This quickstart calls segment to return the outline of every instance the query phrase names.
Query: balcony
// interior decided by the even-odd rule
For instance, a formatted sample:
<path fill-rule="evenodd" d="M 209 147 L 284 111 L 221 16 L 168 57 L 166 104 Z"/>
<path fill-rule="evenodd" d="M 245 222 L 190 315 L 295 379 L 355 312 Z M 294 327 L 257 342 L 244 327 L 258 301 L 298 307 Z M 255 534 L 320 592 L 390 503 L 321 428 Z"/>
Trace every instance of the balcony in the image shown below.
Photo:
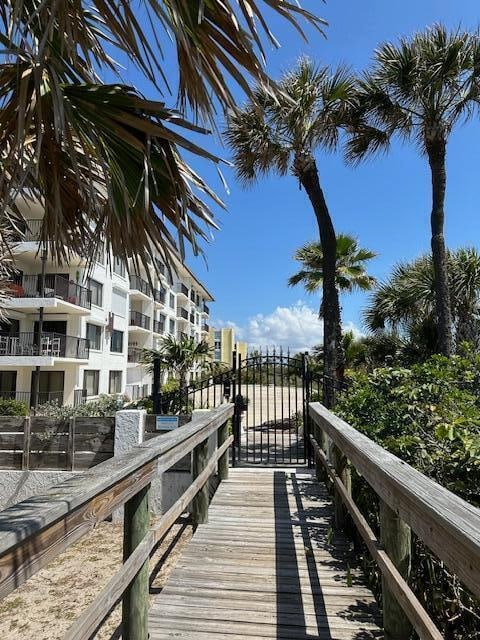
<path fill-rule="evenodd" d="M 164 321 L 160 321 L 154 320 L 153 323 L 153 332 L 159 334 L 163 334 L 165 331 L 165 323 Z"/>
<path fill-rule="evenodd" d="M 182 283 L 180 283 L 176 285 L 175 290 L 178 294 L 185 296 L 187 299 L 189 296 L 189 290 L 187 286 Z"/>
<path fill-rule="evenodd" d="M 26 223 L 24 230 L 23 236 L 20 241 L 23 242 L 38 242 L 40 239 L 43 219 L 30 219 L 25 221 Z"/>
<path fill-rule="evenodd" d="M 210 313 L 210 310 L 207 304 L 205 302 L 203 305 L 203 313 L 208 314 Z"/>
<path fill-rule="evenodd" d="M 151 324 L 150 322 L 151 318 L 137 311 L 130 311 L 130 326 L 139 328 L 145 330 L 149 331 Z"/>
<path fill-rule="evenodd" d="M 156 303 L 163 304 L 165 304 L 166 292 L 163 288 L 159 290 L 155 289 L 152 293 L 153 293 L 153 297 Z"/>
<path fill-rule="evenodd" d="M 127 359 L 128 363 L 137 363 L 141 362 L 142 351 L 144 351 L 142 349 L 137 347 L 129 346 L 128 348 Z"/>
<path fill-rule="evenodd" d="M 135 295 L 134 292 L 138 292 L 144 296 L 150 298 L 151 296 L 151 288 L 148 282 L 136 275 L 132 275 L 130 278 L 130 288 L 131 292 L 130 295 Z"/>
<path fill-rule="evenodd" d="M 13 360 L 12 364 L 18 364 L 19 366 L 31 364 L 29 362 L 25 362 L 24 359 L 45 359 L 45 365 L 52 364 L 54 360 L 59 358 L 81 360 L 88 360 L 89 356 L 89 342 L 87 339 L 55 333 L 49 333 L 43 332 L 41 336 L 37 333 L 32 332 L 30 333 L 22 332 L 14 335 L 0 335 L 0 361 L 4 364 L 10 364 L 3 359 L 10 357 L 14 359 L 20 357 L 21 361 Z"/>
<path fill-rule="evenodd" d="M 191 323 L 194 324 L 195 324 L 195 315 L 194 313 L 190 313 L 190 314 L 189 318 Z"/>
<path fill-rule="evenodd" d="M 210 329 L 210 326 L 208 324 L 204 323 L 202 326 L 202 332 L 204 332 L 208 333 Z"/>
<path fill-rule="evenodd" d="M 54 309 L 60 313 L 78 313 L 82 314 L 91 309 L 91 291 L 87 288 L 80 285 L 58 274 L 46 274 L 45 279 L 45 285 L 43 297 L 41 290 L 41 275 L 20 275 L 13 278 L 10 287 L 10 293 L 12 297 L 8 302 L 8 307 L 25 311 L 36 311 L 41 306 Z"/>
<path fill-rule="evenodd" d="M 189 319 L 189 315 L 188 310 L 181 307 L 179 308 L 177 308 L 177 318 L 186 320 L 187 322 Z"/>

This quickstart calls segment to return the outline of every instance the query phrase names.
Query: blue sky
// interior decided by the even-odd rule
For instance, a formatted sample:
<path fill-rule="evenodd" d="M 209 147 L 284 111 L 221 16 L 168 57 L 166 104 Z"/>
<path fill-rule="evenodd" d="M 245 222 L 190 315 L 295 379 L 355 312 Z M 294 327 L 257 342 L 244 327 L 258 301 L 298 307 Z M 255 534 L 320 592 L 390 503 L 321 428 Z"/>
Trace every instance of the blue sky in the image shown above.
<path fill-rule="evenodd" d="M 297 247 L 316 236 L 314 217 L 306 198 L 293 177 L 271 177 L 244 191 L 236 182 L 232 170 L 224 170 L 231 194 L 225 193 L 214 169 L 205 162 L 195 166 L 226 200 L 228 212 L 218 212 L 221 230 L 206 248 L 208 267 L 199 259 L 189 259 L 189 264 L 208 285 L 216 298 L 212 318 L 240 326 L 246 337 L 271 344 L 289 342 L 288 323 L 292 325 L 292 340 L 301 348 L 320 339 L 321 327 L 313 321 L 319 300 L 304 293 L 301 288 L 289 289 L 285 283 L 295 268 L 292 255 Z M 337 230 L 355 234 L 362 244 L 380 254 L 371 265 L 372 274 L 384 278 L 397 261 L 410 259 L 429 249 L 430 179 L 426 160 L 419 156 L 415 148 L 395 143 L 389 155 L 372 160 L 357 168 L 346 167 L 340 155 L 318 155 L 318 164 L 325 193 Z M 300 55 L 305 54 L 322 64 L 348 63 L 356 72 L 366 67 L 376 46 L 381 42 L 409 34 L 440 21 L 451 27 L 477 28 L 479 20 L 478 0 L 407 0 L 354 2 L 346 0 L 329 0 L 326 4 L 309 2 L 304 5 L 328 20 L 325 40 L 310 29 L 310 41 L 306 45 L 287 24 L 274 19 L 274 32 L 282 44 L 282 49 L 269 51 L 267 71 L 274 78 L 293 65 Z M 448 151 L 448 172 L 446 238 L 449 246 L 477 245 L 480 233 L 479 198 L 480 120 L 458 128 L 452 137 Z M 361 311 L 366 299 L 364 295 L 351 295 L 342 299 L 344 323 L 361 327 Z M 211 139 L 207 146 L 228 158 L 228 152 Z"/>

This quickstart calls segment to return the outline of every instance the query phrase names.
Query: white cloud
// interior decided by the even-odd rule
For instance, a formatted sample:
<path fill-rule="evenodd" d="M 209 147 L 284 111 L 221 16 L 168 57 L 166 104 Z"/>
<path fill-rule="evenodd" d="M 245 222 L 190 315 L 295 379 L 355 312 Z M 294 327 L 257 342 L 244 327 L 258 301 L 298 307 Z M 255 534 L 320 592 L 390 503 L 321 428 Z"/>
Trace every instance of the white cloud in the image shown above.
<path fill-rule="evenodd" d="M 220 328 L 234 328 L 237 339 L 248 341 L 249 348 L 281 347 L 285 349 L 289 348 L 291 352 L 308 351 L 314 346 L 321 343 L 323 339 L 323 322 L 317 317 L 319 311 L 300 301 L 289 307 L 278 307 L 270 313 L 264 314 L 260 313 L 250 318 L 244 326 L 240 326 L 232 321 L 217 320 L 212 322 L 213 326 Z M 353 330 L 355 335 L 361 335 L 360 331 L 351 321 L 345 324 L 345 330 Z"/>

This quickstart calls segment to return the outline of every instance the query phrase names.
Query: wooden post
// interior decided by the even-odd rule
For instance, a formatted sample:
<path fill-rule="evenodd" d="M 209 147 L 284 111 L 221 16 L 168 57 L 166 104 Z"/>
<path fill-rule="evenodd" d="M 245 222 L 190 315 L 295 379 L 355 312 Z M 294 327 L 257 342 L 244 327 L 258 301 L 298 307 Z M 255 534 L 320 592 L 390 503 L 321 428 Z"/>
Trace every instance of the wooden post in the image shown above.
<path fill-rule="evenodd" d="M 229 453 L 228 448 L 223 455 L 219 458 L 218 463 L 218 477 L 220 481 L 228 479 L 229 467 Z M 219 447 L 225 442 L 228 437 L 229 427 L 229 422 L 225 422 L 218 430 L 217 435 L 217 442 Z"/>
<path fill-rule="evenodd" d="M 193 524 L 196 525 L 208 522 L 209 488 L 209 482 L 206 482 L 192 501 L 192 514 Z M 208 438 L 195 447 L 192 453 L 192 471 L 193 481 L 197 478 L 204 469 L 208 460 Z"/>
<path fill-rule="evenodd" d="M 122 614 L 123 630 L 122 637 L 128 640 L 148 640 L 149 581 L 149 560 L 147 559 L 123 595 Z M 148 533 L 150 525 L 149 502 L 148 497 L 151 484 L 149 484 L 125 503 L 124 514 L 124 526 L 123 557 L 125 561 L 142 541 Z"/>
<path fill-rule="evenodd" d="M 390 558 L 404 579 L 408 579 L 410 573 L 411 559 L 411 529 L 384 501 L 380 499 L 380 540 Z M 399 603 L 389 589 L 383 577 L 382 579 L 383 622 L 385 635 L 385 640 L 409 640 L 412 630 L 411 624 Z"/>
<path fill-rule="evenodd" d="M 26 416 L 24 420 L 24 436 L 23 445 L 22 466 L 22 470 L 28 470 L 29 468 L 30 443 L 31 439 L 31 425 L 30 416 Z"/>
<path fill-rule="evenodd" d="M 347 460 L 338 447 L 334 444 L 332 444 L 332 462 L 336 472 L 349 494 L 351 495 L 351 475 Z M 347 522 L 346 513 L 342 500 L 338 492 L 335 489 L 334 496 L 335 526 L 339 529 L 345 529 L 346 523 Z"/>

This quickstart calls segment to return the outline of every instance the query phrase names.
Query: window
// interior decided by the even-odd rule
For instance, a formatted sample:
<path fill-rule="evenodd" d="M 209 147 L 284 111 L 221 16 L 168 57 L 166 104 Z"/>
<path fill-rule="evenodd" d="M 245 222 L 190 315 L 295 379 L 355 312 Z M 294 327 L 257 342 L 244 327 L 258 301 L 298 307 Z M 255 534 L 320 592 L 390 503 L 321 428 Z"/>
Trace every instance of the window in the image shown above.
<path fill-rule="evenodd" d="M 105 263 L 105 244 L 103 241 L 99 241 L 99 242 L 96 249 L 96 262 L 102 265 L 106 264 Z"/>
<path fill-rule="evenodd" d="M 126 317 L 127 305 L 127 293 L 118 289 L 114 288 L 112 290 L 112 312 L 116 315 L 122 317 Z"/>
<path fill-rule="evenodd" d="M 83 387 L 86 391 L 86 396 L 94 396 L 98 395 L 99 389 L 99 370 L 84 370 L 84 382 Z"/>
<path fill-rule="evenodd" d="M 86 328 L 86 337 L 90 343 L 90 349 L 97 350 L 102 350 L 101 339 L 102 335 L 102 331 L 101 327 L 93 324 L 87 323 Z"/>
<path fill-rule="evenodd" d="M 114 257 L 113 264 L 113 272 L 120 276 L 125 277 L 126 269 L 125 263 L 122 259 L 118 257 Z"/>
<path fill-rule="evenodd" d="M 91 292 L 91 303 L 96 306 L 103 307 L 103 285 L 97 281 L 90 278 L 87 279 L 87 285 Z"/>
<path fill-rule="evenodd" d="M 175 298 L 174 294 L 170 293 L 169 302 L 169 304 L 170 308 L 174 309 L 175 307 Z"/>
<path fill-rule="evenodd" d="M 120 353 L 123 353 L 123 332 L 118 330 L 113 330 L 111 336 L 110 352 Z"/>
<path fill-rule="evenodd" d="M 122 385 L 122 371 L 109 371 L 109 394 L 121 393 Z"/>
<path fill-rule="evenodd" d="M 175 332 L 175 321 L 172 319 L 170 319 L 169 322 L 169 330 L 171 334 L 174 334 Z"/>

